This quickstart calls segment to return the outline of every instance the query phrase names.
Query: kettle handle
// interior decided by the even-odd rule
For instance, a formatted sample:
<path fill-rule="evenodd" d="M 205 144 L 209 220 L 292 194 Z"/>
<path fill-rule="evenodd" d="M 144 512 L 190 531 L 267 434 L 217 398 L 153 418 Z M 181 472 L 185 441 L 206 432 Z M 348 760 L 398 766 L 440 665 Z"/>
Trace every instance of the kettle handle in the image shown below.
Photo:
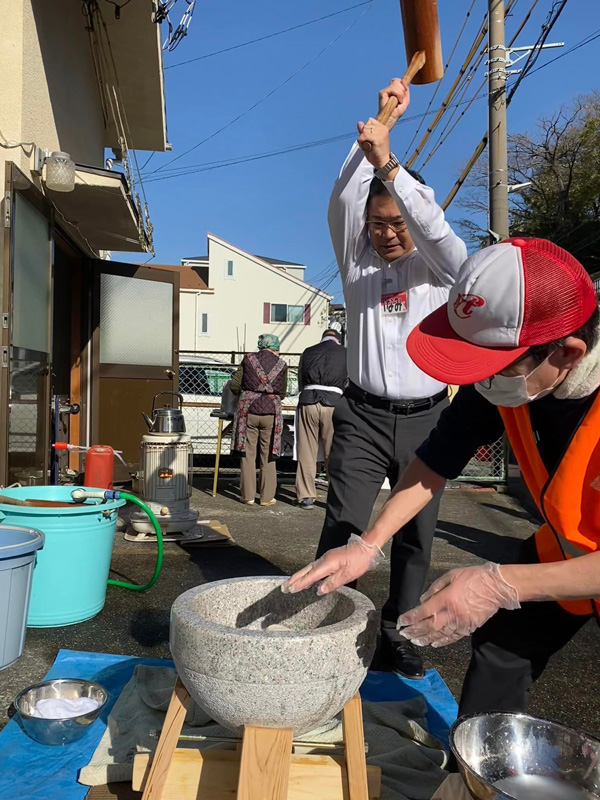
<path fill-rule="evenodd" d="M 183 397 L 181 394 L 165 390 L 160 392 L 155 395 L 153 399 L 152 409 L 152 413 L 154 416 L 156 398 L 160 396 L 165 394 L 173 396 L 178 397 L 180 402 L 180 410 L 182 410 L 183 402 Z"/>

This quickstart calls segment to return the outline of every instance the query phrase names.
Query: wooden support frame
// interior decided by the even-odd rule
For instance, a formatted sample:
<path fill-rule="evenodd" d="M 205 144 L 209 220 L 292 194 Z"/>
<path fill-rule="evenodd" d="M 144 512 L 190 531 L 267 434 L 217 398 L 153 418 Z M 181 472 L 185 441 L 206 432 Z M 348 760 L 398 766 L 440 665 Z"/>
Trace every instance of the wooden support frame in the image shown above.
<path fill-rule="evenodd" d="M 310 797 L 320 800 L 379 800 L 382 775 L 378 767 L 366 767 L 361 702 L 358 693 L 342 710 L 345 758 L 322 755 L 293 755 L 293 732 L 289 729 L 270 729 L 246 726 L 240 751 L 178 749 L 177 744 L 191 699 L 179 678 L 175 686 L 155 755 L 140 754 L 135 757 L 132 789 L 143 792 L 142 800 L 194 800 L 205 797 L 215 800 L 229 800 L 234 796 L 239 800 L 305 800 Z"/>

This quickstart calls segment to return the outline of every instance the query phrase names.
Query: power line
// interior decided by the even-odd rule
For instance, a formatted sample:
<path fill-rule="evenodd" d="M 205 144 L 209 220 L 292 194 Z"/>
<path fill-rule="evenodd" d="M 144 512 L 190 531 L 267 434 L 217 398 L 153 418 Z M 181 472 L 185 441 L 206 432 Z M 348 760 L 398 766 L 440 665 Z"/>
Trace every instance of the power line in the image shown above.
<path fill-rule="evenodd" d="M 460 114 L 456 121 L 452 126 L 451 124 L 459 105 L 455 105 L 455 108 L 427 157 L 423 161 L 419 169 L 422 170 L 437 152 L 453 132 L 466 114 L 474 101 L 479 97 L 479 93 L 485 85 L 486 81 L 485 78 L 474 95 Z M 524 18 L 510 40 L 509 47 L 513 44 L 529 20 L 539 0 L 533 0 L 533 2 Z M 468 81 L 472 80 L 486 52 L 485 47 L 480 54 L 479 58 L 472 66 L 469 73 L 465 76 L 465 87 L 461 95 L 461 100 L 466 93 L 468 86 Z"/>
<path fill-rule="evenodd" d="M 470 16 L 476 0 L 472 0 L 471 5 L 464 20 L 449 57 L 444 69 L 444 75 L 449 67 Z M 417 128 L 406 148 L 402 160 L 405 160 L 412 146 L 420 131 L 425 118 L 425 115 Z M 428 114 L 434 102 L 443 80 L 439 80 L 433 94 L 430 100 L 425 113 Z M 485 24 L 485 15 L 484 20 L 481 25 L 480 28 Z"/>
<path fill-rule="evenodd" d="M 356 132 L 353 131 L 324 139 L 316 140 L 291 146 L 278 150 L 214 162 L 207 162 L 200 164 L 183 167 L 152 177 L 156 173 L 152 173 L 144 180 L 147 184 L 152 182 L 174 178 L 235 165 L 286 154 L 324 145 L 356 137 Z M 406 123 L 423 118 L 423 113 L 402 118 L 396 124 Z M 479 95 L 456 105 L 462 105 L 487 96 L 487 92 L 483 92 Z"/>
<path fill-rule="evenodd" d="M 536 68 L 529 71 L 528 75 L 531 75 L 574 52 L 599 38 L 600 38 L 600 28 L 586 38 L 554 58 Z"/>
<path fill-rule="evenodd" d="M 299 74 L 323 54 L 328 49 L 332 46 L 349 30 L 371 9 L 372 5 L 370 2 L 366 7 L 352 22 L 324 47 L 303 65 L 277 86 L 248 108 L 220 128 L 169 162 L 171 164 L 187 155 L 215 137 L 264 102 Z M 160 167 L 152 173 L 158 172 L 168 166 L 166 163 L 163 167 Z"/>
<path fill-rule="evenodd" d="M 483 137 L 469 161 L 467 165 L 454 185 L 442 204 L 442 209 L 446 210 L 464 183 L 469 173 L 481 155 L 487 144 L 487 132 Z M 525 77 L 528 77 L 541 70 L 549 66 L 561 58 L 563 58 L 599 38 L 600 38 L 600 28 L 564 52 L 534 69 L 529 70 Z M 514 94 L 512 90 L 507 100 L 507 106 Z M 510 88 L 514 89 L 514 85 Z"/>
<path fill-rule="evenodd" d="M 543 24 L 541 32 L 523 67 L 520 72 L 507 97 L 507 104 L 515 93 L 519 85 L 532 69 L 538 59 L 544 44 L 548 36 L 566 5 L 567 0 L 555 0 L 553 4 L 546 20 Z"/>
<path fill-rule="evenodd" d="M 364 0 L 366 1 L 339 10 L 331 13 L 279 31 L 244 42 L 177 63 L 164 66 L 166 70 L 192 63 L 225 53 L 273 38 L 314 24 L 360 7 L 371 4 L 374 0 Z"/>
<path fill-rule="evenodd" d="M 356 136 L 356 132 L 349 132 L 336 136 L 307 142 L 273 151 L 213 162 L 208 162 L 167 170 L 168 173 L 152 178 L 153 172 L 146 179 L 146 183 L 189 175 L 235 165 L 241 164 L 296 152 L 333 143 Z M 600 29 L 599 29 L 560 55 L 530 71 L 529 76 L 586 45 L 600 37 Z M 451 109 L 464 105 L 470 105 L 475 101 L 488 96 L 485 91 L 467 100 L 446 107 Z M 408 117 L 402 117 L 397 124 L 405 123 L 426 117 L 426 112 Z M 451 201 L 456 193 L 448 197 L 446 202 Z M 478 151 L 479 156 L 482 150 Z"/>
<path fill-rule="evenodd" d="M 149 163 L 153 157 L 155 155 L 156 151 L 153 151 L 144 163 L 141 168 L 141 172 L 143 172 L 143 171 Z"/>
<path fill-rule="evenodd" d="M 457 106 L 448 120 L 440 135 L 434 144 L 428 156 L 423 161 L 418 171 L 422 171 L 432 158 L 439 150 L 450 136 L 461 121 L 475 100 L 481 97 L 481 91 L 487 82 L 485 78 L 469 101 L 466 101 L 466 106 L 452 125 L 451 124 L 456 112 Z M 466 84 L 462 97 L 466 92 L 469 84 Z"/>
<path fill-rule="evenodd" d="M 209 169 L 232 165 L 246 161 L 259 160 L 263 158 L 283 154 L 301 149 L 306 149 L 335 142 L 355 136 L 355 132 L 350 132 L 335 136 L 295 145 L 291 145 L 280 149 L 253 154 L 197 164 L 184 166 L 170 170 L 169 169 L 154 178 L 149 177 L 148 182 L 165 179 L 167 177 L 175 177 Z"/>
<path fill-rule="evenodd" d="M 462 88 L 462 84 L 465 79 L 465 74 L 483 41 L 488 30 L 487 14 L 483 22 L 455 79 L 429 127 L 412 154 L 406 162 L 407 167 L 412 167 L 419 157 L 429 138 L 450 106 L 451 102 Z M 508 0 L 504 10 L 504 16 L 507 17 L 514 9 L 519 0 Z M 534 0 L 532 7 L 521 24 L 518 33 L 525 24 L 538 0 Z M 478 57 L 480 62 L 486 51 L 484 46 Z"/>
<path fill-rule="evenodd" d="M 464 101 L 467 105 L 459 117 L 458 121 L 451 127 L 446 137 L 444 135 L 452 123 L 458 109 L 463 102 L 463 99 L 467 93 L 476 74 L 483 60 L 485 53 L 485 48 L 480 51 L 478 56 L 461 78 L 462 88 L 459 95 L 460 82 L 453 97 L 458 98 L 448 119 L 432 148 L 428 156 L 424 158 L 419 169 L 422 170 L 437 151 L 459 122 L 475 100 L 479 97 L 485 85 L 485 79 L 476 90 L 474 96 L 469 100 Z M 446 106 L 443 111 L 443 114 L 436 123 L 430 127 L 432 133 L 452 106 Z"/>

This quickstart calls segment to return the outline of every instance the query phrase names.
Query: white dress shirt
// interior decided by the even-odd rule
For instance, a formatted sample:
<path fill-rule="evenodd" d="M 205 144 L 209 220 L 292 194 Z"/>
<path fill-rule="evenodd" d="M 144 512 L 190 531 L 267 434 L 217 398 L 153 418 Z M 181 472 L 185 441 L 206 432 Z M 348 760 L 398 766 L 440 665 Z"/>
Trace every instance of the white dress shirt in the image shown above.
<path fill-rule="evenodd" d="M 443 389 L 444 384 L 428 376 L 413 363 L 406 350 L 406 341 L 413 328 L 430 313 L 446 302 L 461 265 L 467 257 L 466 245 L 451 229 L 435 200 L 433 190 L 421 184 L 400 166 L 396 179 L 384 183 L 398 206 L 417 249 L 389 263 L 377 254 L 370 243 L 366 221 L 366 205 L 374 170 L 356 143 L 341 170 L 330 200 L 328 217 L 331 237 L 341 275 L 346 303 L 348 370 L 350 380 L 367 392 L 393 400 L 406 400 L 430 397 Z M 381 302 L 382 295 L 406 291 L 407 309 L 404 313 L 384 315 Z"/>

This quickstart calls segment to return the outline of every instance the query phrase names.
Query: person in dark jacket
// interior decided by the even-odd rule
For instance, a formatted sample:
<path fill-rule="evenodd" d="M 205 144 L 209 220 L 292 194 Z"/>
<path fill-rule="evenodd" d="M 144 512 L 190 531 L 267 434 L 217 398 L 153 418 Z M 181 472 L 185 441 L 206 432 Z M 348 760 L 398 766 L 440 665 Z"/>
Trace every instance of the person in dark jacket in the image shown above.
<path fill-rule="evenodd" d="M 233 449 L 243 453 L 241 469 L 241 499 L 244 504 L 254 505 L 256 493 L 256 462 L 257 446 L 260 445 L 260 506 L 274 506 L 277 481 L 275 458 L 281 454 L 281 436 L 283 426 L 281 404 L 287 389 L 287 365 L 279 356 L 279 338 L 271 334 L 262 334 L 258 340 L 258 352 L 246 355 L 231 381 L 231 389 L 234 394 L 239 394 L 239 402 L 234 421 L 233 440 Z"/>
<path fill-rule="evenodd" d="M 342 396 L 347 380 L 346 349 L 341 344 L 341 338 L 335 330 L 330 329 L 325 332 L 320 343 L 306 349 L 301 357 L 298 374 L 300 393 L 298 409 L 296 417 L 296 446 L 298 463 L 296 485 L 298 503 L 302 509 L 313 509 L 316 496 L 315 480 L 320 441 L 322 445 L 323 459 L 327 467 L 333 436 L 333 412 Z"/>

